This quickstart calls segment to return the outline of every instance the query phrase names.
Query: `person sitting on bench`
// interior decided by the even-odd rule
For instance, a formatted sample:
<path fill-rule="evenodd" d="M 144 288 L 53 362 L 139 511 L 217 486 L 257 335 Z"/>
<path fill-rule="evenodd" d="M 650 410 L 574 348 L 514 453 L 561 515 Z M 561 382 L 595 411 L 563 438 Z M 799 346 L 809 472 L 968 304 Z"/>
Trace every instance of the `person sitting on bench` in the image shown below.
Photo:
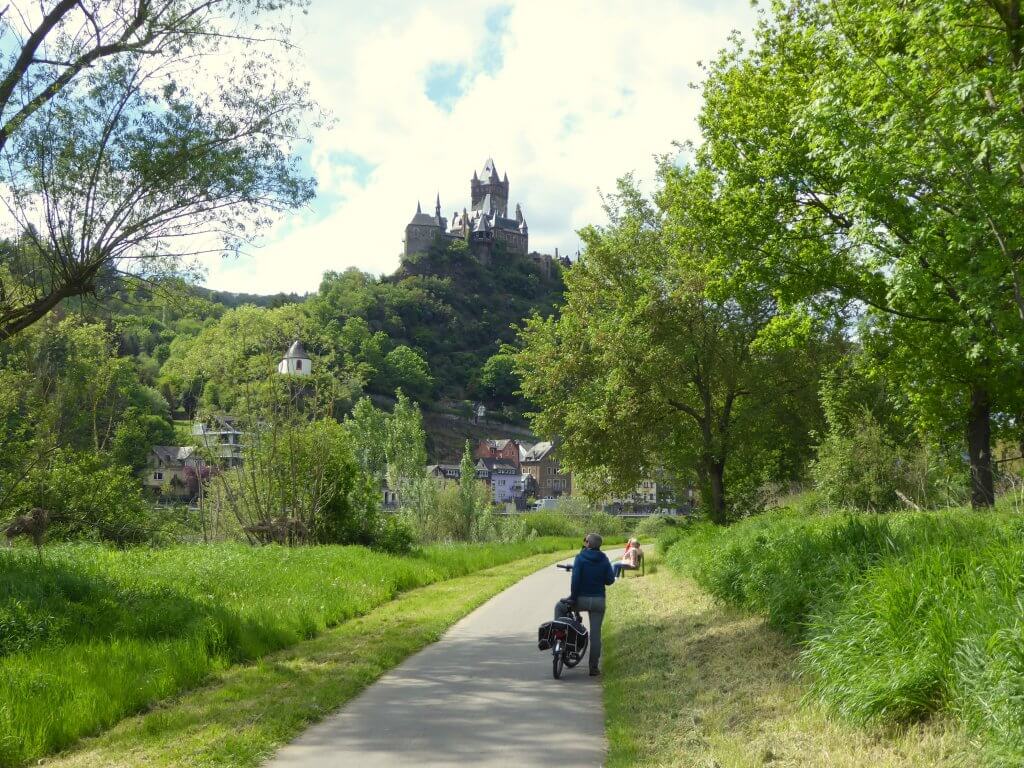
<path fill-rule="evenodd" d="M 636 538 L 631 538 L 628 542 L 622 558 L 613 564 L 613 568 L 616 578 L 620 577 L 623 570 L 637 570 L 643 557 L 643 553 L 638 541 Z"/>

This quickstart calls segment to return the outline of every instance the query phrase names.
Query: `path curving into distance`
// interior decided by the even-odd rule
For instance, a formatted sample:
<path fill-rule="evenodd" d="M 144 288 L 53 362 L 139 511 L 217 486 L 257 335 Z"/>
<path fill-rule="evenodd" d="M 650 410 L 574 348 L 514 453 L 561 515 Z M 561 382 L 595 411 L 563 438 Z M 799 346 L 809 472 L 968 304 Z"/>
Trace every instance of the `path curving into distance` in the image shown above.
<path fill-rule="evenodd" d="M 603 764 L 606 748 L 600 678 L 589 678 L 585 659 L 577 668 L 564 671 L 561 681 L 552 679 L 550 653 L 536 650 L 537 625 L 552 618 L 554 603 L 569 592 L 569 574 L 551 565 L 529 576 L 498 595 L 454 625 L 441 640 L 407 659 L 327 719 L 313 726 L 284 748 L 266 765 L 270 768 L 330 768 L 353 765 L 361 768 L 543 766 L 594 768 Z M 622 551 L 608 551 L 613 561 Z"/>

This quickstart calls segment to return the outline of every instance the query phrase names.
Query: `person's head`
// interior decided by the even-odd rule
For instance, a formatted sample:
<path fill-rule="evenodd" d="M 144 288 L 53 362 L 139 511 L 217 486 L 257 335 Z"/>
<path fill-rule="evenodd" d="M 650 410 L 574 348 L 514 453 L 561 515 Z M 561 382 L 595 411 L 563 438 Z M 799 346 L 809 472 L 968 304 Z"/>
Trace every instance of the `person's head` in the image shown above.
<path fill-rule="evenodd" d="M 639 548 L 640 544 L 637 538 L 633 537 L 635 538 L 630 538 L 628 542 L 630 546 L 635 548 Z"/>
<path fill-rule="evenodd" d="M 603 542 L 602 537 L 596 533 L 588 533 L 584 539 L 584 544 L 588 549 L 599 550 Z"/>

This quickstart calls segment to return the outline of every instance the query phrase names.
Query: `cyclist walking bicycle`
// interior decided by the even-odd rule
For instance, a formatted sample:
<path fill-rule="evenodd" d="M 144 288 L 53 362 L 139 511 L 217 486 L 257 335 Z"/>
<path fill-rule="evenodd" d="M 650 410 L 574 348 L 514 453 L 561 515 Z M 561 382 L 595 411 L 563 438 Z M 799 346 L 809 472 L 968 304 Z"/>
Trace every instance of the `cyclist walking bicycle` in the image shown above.
<path fill-rule="evenodd" d="M 600 674 L 599 664 L 601 651 L 601 628 L 606 607 L 606 586 L 613 584 L 615 580 L 615 574 L 608 558 L 600 549 L 603 542 L 602 537 L 595 533 L 589 533 L 584 539 L 584 547 L 576 557 L 572 569 L 570 597 L 559 600 L 555 607 L 554 616 L 556 620 L 569 616 L 572 606 L 578 611 L 588 612 L 590 629 L 589 656 L 589 675 L 595 676 Z"/>

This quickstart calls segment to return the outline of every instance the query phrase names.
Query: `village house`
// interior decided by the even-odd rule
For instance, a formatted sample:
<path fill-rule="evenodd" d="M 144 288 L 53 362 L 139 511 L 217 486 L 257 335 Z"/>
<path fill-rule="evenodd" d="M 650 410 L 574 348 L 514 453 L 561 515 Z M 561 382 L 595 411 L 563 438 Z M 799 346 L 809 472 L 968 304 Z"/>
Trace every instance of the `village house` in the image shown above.
<path fill-rule="evenodd" d="M 515 439 L 483 439 L 478 441 L 474 454 L 475 459 L 495 460 L 510 464 L 518 470 L 520 466 L 521 456 L 520 445 Z"/>
<path fill-rule="evenodd" d="M 525 501 L 528 495 L 534 495 L 536 486 L 532 476 L 521 472 L 517 467 L 506 461 L 489 458 L 477 459 L 474 469 L 475 478 L 486 483 L 491 493 L 493 503 L 501 505 L 514 502 L 518 508 L 525 508 Z M 459 482 L 461 475 L 461 464 L 433 464 L 426 467 L 427 476 L 437 478 L 444 483 Z"/>
<path fill-rule="evenodd" d="M 671 515 L 683 513 L 692 507 L 693 488 L 686 488 L 681 497 L 677 493 L 675 485 L 667 476 L 664 471 L 659 470 L 641 480 L 628 496 L 607 499 L 601 505 L 602 509 L 611 514 L 666 514 Z"/>
<path fill-rule="evenodd" d="M 492 499 L 495 504 L 503 504 L 514 501 L 517 495 L 517 486 L 521 488 L 520 475 L 519 469 L 511 463 L 498 459 L 482 458 L 477 463 L 478 474 L 482 470 L 487 473 L 489 486 L 492 494 Z"/>
<path fill-rule="evenodd" d="M 537 485 L 537 498 L 554 498 L 564 495 L 572 495 L 572 478 L 571 473 L 563 473 L 556 455 L 556 451 L 554 443 L 546 441 L 538 443 L 526 452 L 521 464 L 522 470 L 533 477 Z"/>
<path fill-rule="evenodd" d="M 147 459 L 147 465 L 143 473 L 143 486 L 147 489 L 159 494 L 183 498 L 192 498 L 198 492 L 198 479 L 202 463 L 193 446 L 165 446 L 157 445 L 152 447 Z"/>
<path fill-rule="evenodd" d="M 203 420 L 196 420 L 192 426 L 192 435 L 201 448 L 205 449 L 213 456 L 222 467 L 236 467 L 242 465 L 242 431 L 238 429 L 236 420 L 232 417 L 215 415 Z"/>
<path fill-rule="evenodd" d="M 426 466 L 426 475 L 446 481 L 457 482 L 461 475 L 461 467 L 457 464 L 435 464 Z"/>

